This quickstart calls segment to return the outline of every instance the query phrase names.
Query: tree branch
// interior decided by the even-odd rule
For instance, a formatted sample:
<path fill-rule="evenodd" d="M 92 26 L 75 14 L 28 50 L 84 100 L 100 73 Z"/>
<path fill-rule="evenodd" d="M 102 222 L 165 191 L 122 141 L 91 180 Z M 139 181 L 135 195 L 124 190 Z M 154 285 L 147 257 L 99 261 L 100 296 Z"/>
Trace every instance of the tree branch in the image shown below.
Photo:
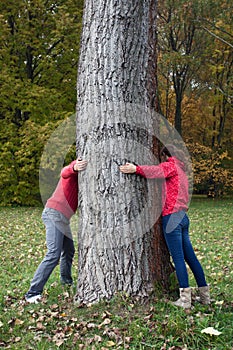
<path fill-rule="evenodd" d="M 207 28 L 205 27 L 201 27 L 211 35 L 215 37 L 217 39 L 221 41 L 226 44 L 232 48 L 233 48 L 233 45 L 227 41 L 217 35 L 212 32 Z"/>

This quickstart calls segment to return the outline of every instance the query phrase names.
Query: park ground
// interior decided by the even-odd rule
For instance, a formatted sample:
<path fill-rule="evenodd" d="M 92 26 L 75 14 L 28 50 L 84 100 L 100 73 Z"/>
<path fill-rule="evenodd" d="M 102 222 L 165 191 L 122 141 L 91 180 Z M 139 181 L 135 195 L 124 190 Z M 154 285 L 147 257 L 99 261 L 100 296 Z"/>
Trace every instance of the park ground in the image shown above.
<path fill-rule="evenodd" d="M 79 308 L 73 302 L 75 288 L 63 288 L 59 282 L 59 271 L 58 266 L 51 276 L 46 286 L 42 303 L 35 305 L 28 304 L 24 300 L 24 295 L 27 290 L 36 268 L 46 251 L 44 226 L 41 220 L 42 208 L 38 207 L 0 207 L 0 214 L 0 349 L 36 349 L 40 350 L 65 349 L 116 349 L 201 350 L 213 349 L 218 350 L 233 349 L 233 297 L 232 293 L 233 277 L 233 198 L 217 200 L 200 198 L 192 198 L 189 214 L 191 221 L 190 233 L 194 247 L 206 273 L 207 279 L 210 284 L 212 301 L 210 306 L 205 306 L 195 303 L 190 310 L 186 311 L 177 308 L 169 303 L 168 299 L 175 298 L 175 295 L 154 295 L 144 304 L 136 302 L 126 295 L 118 295 L 109 302 L 102 302 L 89 308 Z M 72 220 L 73 232 L 77 231 L 78 218 L 76 215 Z M 74 263 L 74 278 L 76 279 L 77 253 Z M 190 283 L 193 288 L 195 283 L 190 273 Z"/>

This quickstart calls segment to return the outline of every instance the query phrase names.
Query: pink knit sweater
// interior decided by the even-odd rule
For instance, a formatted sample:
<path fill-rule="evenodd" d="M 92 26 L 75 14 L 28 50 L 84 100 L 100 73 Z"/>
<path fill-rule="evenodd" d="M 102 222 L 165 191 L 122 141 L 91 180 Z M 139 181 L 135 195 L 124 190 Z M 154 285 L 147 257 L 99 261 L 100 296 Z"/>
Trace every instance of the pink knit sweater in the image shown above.
<path fill-rule="evenodd" d="M 67 166 L 62 169 L 60 179 L 54 192 L 51 197 L 47 200 L 46 207 L 55 209 L 65 215 L 69 220 L 77 209 L 78 203 L 78 172 L 74 171 L 73 167 L 76 161 L 73 161 Z"/>
<path fill-rule="evenodd" d="M 163 216 L 168 215 L 175 212 L 188 209 L 189 196 L 188 189 L 188 179 L 186 174 L 184 170 L 184 164 L 175 157 L 169 157 L 167 161 L 155 166 L 156 165 L 146 166 L 148 165 L 140 166 L 136 166 L 136 173 L 146 178 L 159 178 L 165 180 L 163 191 L 163 205 L 162 214 Z"/>

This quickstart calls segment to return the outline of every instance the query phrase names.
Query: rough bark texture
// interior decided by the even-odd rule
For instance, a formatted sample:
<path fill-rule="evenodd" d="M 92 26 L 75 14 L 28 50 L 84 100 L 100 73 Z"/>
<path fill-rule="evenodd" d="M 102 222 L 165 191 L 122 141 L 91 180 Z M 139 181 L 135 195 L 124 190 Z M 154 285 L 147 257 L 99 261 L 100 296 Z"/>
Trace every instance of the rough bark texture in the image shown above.
<path fill-rule="evenodd" d="M 117 292 L 121 291 L 133 296 L 147 296 L 151 291 L 156 281 L 166 286 L 171 269 L 169 257 L 163 238 L 159 221 L 161 210 L 160 186 L 158 181 L 149 181 L 138 176 L 121 174 L 118 166 L 128 161 L 140 164 L 154 164 L 158 162 L 156 156 L 158 149 L 156 138 L 158 131 L 158 120 L 154 111 L 156 104 L 156 1 L 126 0 L 96 0 L 98 1 L 86 0 L 83 23 L 83 33 L 81 47 L 78 77 L 77 130 L 77 154 L 88 160 L 88 166 L 85 172 L 79 174 L 79 219 L 78 242 L 78 276 L 76 302 L 90 304 L 105 298 L 109 299 Z"/>

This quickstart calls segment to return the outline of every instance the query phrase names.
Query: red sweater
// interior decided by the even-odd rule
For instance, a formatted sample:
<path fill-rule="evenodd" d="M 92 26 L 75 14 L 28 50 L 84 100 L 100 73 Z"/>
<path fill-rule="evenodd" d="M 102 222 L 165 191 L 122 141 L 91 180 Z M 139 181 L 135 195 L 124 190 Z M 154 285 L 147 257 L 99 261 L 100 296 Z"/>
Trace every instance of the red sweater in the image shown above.
<path fill-rule="evenodd" d="M 136 173 L 146 178 L 159 178 L 165 179 L 165 183 L 163 191 L 163 205 L 162 214 L 163 216 L 168 215 L 175 212 L 188 209 L 189 196 L 188 189 L 188 179 L 186 174 L 184 170 L 184 164 L 175 157 L 169 157 L 167 161 L 155 166 L 156 165 L 149 166 L 145 165 L 136 167 Z"/>
<path fill-rule="evenodd" d="M 78 203 L 78 172 L 74 171 L 73 167 L 76 161 L 73 161 L 67 166 L 62 169 L 61 173 L 61 177 L 54 192 L 51 197 L 47 200 L 46 207 L 55 209 L 65 215 L 69 220 L 77 209 Z"/>

